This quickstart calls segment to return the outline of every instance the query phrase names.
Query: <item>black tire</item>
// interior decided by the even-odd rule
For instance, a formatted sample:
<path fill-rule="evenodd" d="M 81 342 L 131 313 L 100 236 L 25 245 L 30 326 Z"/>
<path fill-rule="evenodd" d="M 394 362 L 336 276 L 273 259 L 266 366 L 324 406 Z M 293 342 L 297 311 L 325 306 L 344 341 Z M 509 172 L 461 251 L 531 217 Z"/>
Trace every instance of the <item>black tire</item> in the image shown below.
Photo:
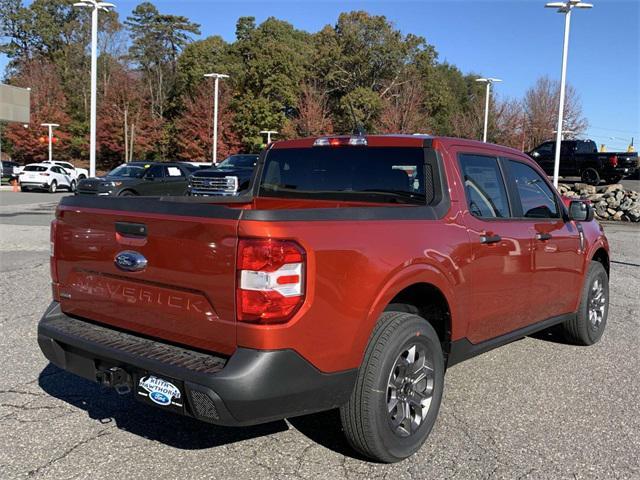
<path fill-rule="evenodd" d="M 600 176 L 596 169 L 592 168 L 588 168 L 581 172 L 581 178 L 582 182 L 591 185 L 599 185 L 600 181 L 601 181 Z"/>
<path fill-rule="evenodd" d="M 563 332 L 567 340 L 575 344 L 586 346 L 592 345 L 599 341 L 603 334 L 606 326 L 609 306 L 609 279 L 606 271 L 604 267 L 601 263 L 591 260 L 582 291 L 581 300 L 576 317 L 562 324 Z M 601 285 L 602 298 L 597 296 L 598 291 L 597 285 Z M 601 318 L 598 314 L 598 306 L 601 306 L 602 311 Z M 591 310 L 596 307 L 595 313 Z"/>
<path fill-rule="evenodd" d="M 440 405 L 444 386 L 444 361 L 440 341 L 433 327 L 424 319 L 414 314 L 402 312 L 383 312 L 373 332 L 365 353 L 364 359 L 359 371 L 356 384 L 348 402 L 340 408 L 341 421 L 347 440 L 355 450 L 372 459 L 387 463 L 400 461 L 415 453 L 424 443 L 434 425 Z M 426 355 L 415 355 L 415 359 L 424 358 L 432 368 L 425 379 L 412 384 L 426 396 L 421 397 L 425 403 L 430 392 L 430 402 L 422 413 L 424 417 L 414 430 L 410 425 L 409 432 L 392 425 L 394 411 L 397 419 L 404 399 L 396 400 L 396 407 L 389 409 L 397 393 L 400 397 L 414 395 L 406 387 L 395 389 L 390 385 L 402 383 L 400 376 L 405 377 L 398 369 L 398 363 L 413 346 L 415 352 L 425 351 Z M 408 407 L 410 421 L 416 410 L 412 407 Z M 408 372 L 414 370 L 406 366 Z M 409 372 L 407 376 L 417 374 Z"/>
<path fill-rule="evenodd" d="M 75 180 L 72 180 L 69 186 L 69 192 L 75 192 L 76 190 L 76 184 Z"/>
<path fill-rule="evenodd" d="M 134 192 L 130 190 L 124 190 L 119 193 L 118 196 L 136 196 L 138 195 Z"/>
<path fill-rule="evenodd" d="M 78 180 L 82 180 L 87 178 L 84 174 L 80 174 L 82 175 L 79 175 Z"/>
<path fill-rule="evenodd" d="M 55 193 L 57 190 L 57 184 L 56 180 L 53 180 L 51 184 L 49 185 L 48 192 L 51 193 Z"/>

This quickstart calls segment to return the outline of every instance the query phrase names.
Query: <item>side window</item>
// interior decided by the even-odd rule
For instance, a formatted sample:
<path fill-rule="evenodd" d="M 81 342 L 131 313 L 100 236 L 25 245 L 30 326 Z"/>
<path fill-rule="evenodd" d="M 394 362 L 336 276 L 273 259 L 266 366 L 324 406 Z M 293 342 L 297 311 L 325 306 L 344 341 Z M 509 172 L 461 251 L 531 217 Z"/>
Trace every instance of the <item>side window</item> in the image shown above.
<path fill-rule="evenodd" d="M 555 152 L 554 151 L 554 143 L 552 142 L 546 142 L 537 148 L 536 151 L 537 152 L 542 155 L 550 155 Z"/>
<path fill-rule="evenodd" d="M 163 171 L 164 167 L 161 165 L 154 165 L 149 168 L 145 174 L 145 177 L 150 178 L 162 178 L 163 176 Z"/>
<path fill-rule="evenodd" d="M 531 167 L 523 163 L 513 160 L 509 160 L 510 175 L 515 183 L 522 207 L 523 216 L 529 218 L 558 218 L 560 215 L 556 199 L 551 188 L 545 180 Z"/>
<path fill-rule="evenodd" d="M 181 169 L 179 167 L 173 166 L 165 166 L 164 169 L 164 173 L 165 177 L 172 177 L 174 178 L 179 177 L 183 177 L 185 176 Z"/>
<path fill-rule="evenodd" d="M 60 167 L 54 166 L 52 168 L 51 166 L 51 171 L 53 171 L 55 173 L 61 174 L 63 173 Z"/>
<path fill-rule="evenodd" d="M 506 190 L 499 166 L 497 158 L 470 154 L 462 154 L 459 158 L 462 170 L 464 185 L 470 212 L 476 217 L 487 218 L 505 218 L 510 216 L 508 200 Z"/>

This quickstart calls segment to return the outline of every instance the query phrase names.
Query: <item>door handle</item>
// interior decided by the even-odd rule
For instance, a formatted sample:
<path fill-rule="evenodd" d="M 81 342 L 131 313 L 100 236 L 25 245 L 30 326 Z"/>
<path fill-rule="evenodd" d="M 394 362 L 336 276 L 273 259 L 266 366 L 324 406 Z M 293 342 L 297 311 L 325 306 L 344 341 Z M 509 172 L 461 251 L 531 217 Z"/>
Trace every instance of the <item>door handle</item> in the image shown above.
<path fill-rule="evenodd" d="M 543 241 L 550 240 L 552 237 L 552 235 L 548 233 L 537 233 L 535 238 L 537 239 L 535 240 Z"/>
<path fill-rule="evenodd" d="M 501 241 L 501 236 L 499 235 L 482 235 L 480 238 L 480 243 L 483 244 L 489 244 L 496 243 Z"/>

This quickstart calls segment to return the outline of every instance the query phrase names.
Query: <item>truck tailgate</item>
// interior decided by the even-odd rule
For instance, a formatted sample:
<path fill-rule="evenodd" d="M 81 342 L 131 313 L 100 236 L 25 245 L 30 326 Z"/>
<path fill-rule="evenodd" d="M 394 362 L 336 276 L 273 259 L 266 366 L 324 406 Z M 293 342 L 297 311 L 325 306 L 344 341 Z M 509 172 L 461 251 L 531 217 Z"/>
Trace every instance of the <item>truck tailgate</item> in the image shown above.
<path fill-rule="evenodd" d="M 63 313 L 181 344 L 227 354 L 233 353 L 236 345 L 235 314 L 235 270 L 238 220 L 241 210 L 218 205 L 181 203 L 149 198 L 96 198 L 76 196 L 64 198 L 58 209 L 55 231 L 54 264 L 57 271 L 57 290 Z M 137 271 L 128 271 L 126 263 L 115 259 L 124 251 L 125 257 L 146 260 L 146 266 Z"/>

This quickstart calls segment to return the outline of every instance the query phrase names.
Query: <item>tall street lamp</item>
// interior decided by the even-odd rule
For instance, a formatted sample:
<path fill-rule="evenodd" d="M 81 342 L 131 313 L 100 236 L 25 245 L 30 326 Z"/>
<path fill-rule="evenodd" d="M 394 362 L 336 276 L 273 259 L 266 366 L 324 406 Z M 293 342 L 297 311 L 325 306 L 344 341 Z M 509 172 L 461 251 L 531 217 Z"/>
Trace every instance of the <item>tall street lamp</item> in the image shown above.
<path fill-rule="evenodd" d="M 217 163 L 217 134 L 218 112 L 218 104 L 219 82 L 220 78 L 229 78 L 229 75 L 217 73 L 208 73 L 203 76 L 210 78 L 214 78 L 214 108 L 213 131 L 213 142 L 212 157 L 212 161 L 214 165 Z"/>
<path fill-rule="evenodd" d="M 476 82 L 486 83 L 486 93 L 485 106 L 484 123 L 483 142 L 487 142 L 488 119 L 489 109 L 490 93 L 491 85 L 496 82 L 502 82 L 502 80 L 497 78 L 477 78 Z"/>
<path fill-rule="evenodd" d="M 262 134 L 266 134 L 267 136 L 267 144 L 268 146 L 271 142 L 271 137 L 272 133 L 274 135 L 280 133 L 274 130 L 263 130 L 258 133 Z"/>
<path fill-rule="evenodd" d="M 558 113 L 558 119 L 556 131 L 556 141 L 553 182 L 557 189 L 558 183 L 560 156 L 563 126 L 563 120 L 565 97 L 566 69 L 567 65 L 568 49 L 571 13 L 574 8 L 586 9 L 593 8 L 592 4 L 580 2 L 579 0 L 568 0 L 564 2 L 553 2 L 545 4 L 545 8 L 556 8 L 558 13 L 565 13 L 565 22 L 562 59 L 559 106 Z"/>
<path fill-rule="evenodd" d="M 53 123 L 42 123 L 41 126 L 49 127 L 48 128 L 48 161 L 52 163 L 52 152 L 53 132 L 53 128 L 59 126 L 59 124 Z"/>
<path fill-rule="evenodd" d="M 93 0 L 83 0 L 73 4 L 76 7 L 87 7 L 92 8 L 91 56 L 91 88 L 90 111 L 90 163 L 89 176 L 94 177 L 96 173 L 96 114 L 97 82 L 97 45 L 98 13 L 99 10 L 107 11 L 112 8 L 116 8 L 114 4 L 110 3 Z"/>

